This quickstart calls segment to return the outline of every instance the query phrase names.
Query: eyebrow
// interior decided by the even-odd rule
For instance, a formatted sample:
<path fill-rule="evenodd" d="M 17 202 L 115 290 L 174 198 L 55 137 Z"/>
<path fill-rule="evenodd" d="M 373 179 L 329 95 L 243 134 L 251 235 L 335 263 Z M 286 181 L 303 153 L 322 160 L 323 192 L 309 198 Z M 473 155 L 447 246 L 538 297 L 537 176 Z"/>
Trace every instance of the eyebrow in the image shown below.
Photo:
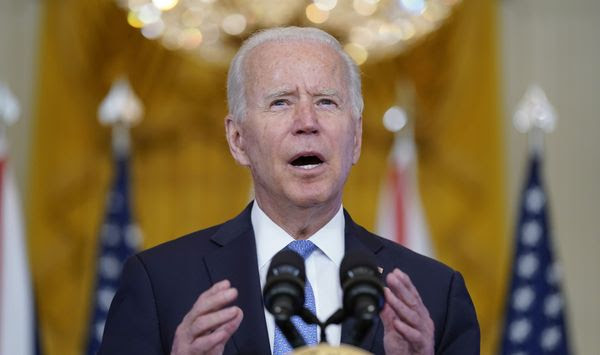
<path fill-rule="evenodd" d="M 311 93 L 314 97 L 321 98 L 325 97 L 326 98 L 330 98 L 332 97 L 337 99 L 339 105 L 344 105 L 345 101 L 336 89 L 330 88 L 323 88 L 325 89 L 320 89 L 315 92 L 316 93 Z"/>
<path fill-rule="evenodd" d="M 262 98 L 266 101 L 276 98 L 297 94 L 297 89 L 281 88 L 282 89 L 277 89 L 269 93 Z M 335 97 L 341 100 L 341 96 L 339 94 L 338 90 L 331 88 L 325 88 L 321 89 L 318 89 L 313 92 L 309 92 L 310 95 L 316 97 Z"/>
<path fill-rule="evenodd" d="M 283 88 L 281 89 L 277 89 L 274 91 L 264 96 L 264 100 L 268 100 L 279 97 L 291 95 L 297 92 L 295 91 L 297 90 L 287 88 Z"/>
<path fill-rule="evenodd" d="M 324 88 L 326 89 L 321 89 L 316 91 L 315 93 L 311 93 L 311 95 L 316 96 L 334 96 L 339 97 L 338 91 L 336 89 L 328 88 Z"/>

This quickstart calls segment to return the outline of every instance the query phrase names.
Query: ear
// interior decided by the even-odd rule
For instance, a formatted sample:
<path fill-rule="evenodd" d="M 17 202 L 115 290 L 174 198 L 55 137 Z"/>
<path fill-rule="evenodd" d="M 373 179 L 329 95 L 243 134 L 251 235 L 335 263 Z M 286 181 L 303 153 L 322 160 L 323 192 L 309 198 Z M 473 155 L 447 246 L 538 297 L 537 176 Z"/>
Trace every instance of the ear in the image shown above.
<path fill-rule="evenodd" d="M 244 141 L 242 133 L 242 128 L 239 122 L 234 119 L 232 115 L 226 115 L 224 124 L 225 122 L 226 137 L 229 147 L 231 154 L 238 164 L 245 166 L 249 166 L 249 160 L 246 154 L 244 147 Z"/>
<path fill-rule="evenodd" d="M 359 118 L 355 120 L 355 134 L 354 139 L 353 160 L 353 164 L 356 164 L 358 161 L 361 153 L 362 141 L 362 117 L 359 117 Z"/>

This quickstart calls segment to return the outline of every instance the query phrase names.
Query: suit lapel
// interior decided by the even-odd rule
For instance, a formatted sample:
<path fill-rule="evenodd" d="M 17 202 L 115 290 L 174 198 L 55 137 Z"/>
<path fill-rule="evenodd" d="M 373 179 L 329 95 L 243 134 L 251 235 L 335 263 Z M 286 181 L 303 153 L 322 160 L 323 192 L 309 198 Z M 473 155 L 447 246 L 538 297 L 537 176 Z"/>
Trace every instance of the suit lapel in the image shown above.
<path fill-rule="evenodd" d="M 235 303 L 244 311 L 244 317 L 239 328 L 233 335 L 233 341 L 238 353 L 251 354 L 270 354 L 270 347 L 264 314 L 264 308 L 257 261 L 255 239 L 250 217 L 251 203 L 241 214 L 221 227 L 210 240 L 222 247 L 207 256 L 204 259 L 212 284 L 227 278 L 238 291 L 238 298 Z M 362 228 L 355 224 L 345 210 L 345 252 L 358 249 L 373 254 L 377 260 L 377 255 L 384 245 Z M 363 349 L 371 350 L 376 339 L 375 335 L 381 332 L 381 322 L 378 318 L 372 328 L 360 345 Z M 342 324 L 341 343 L 351 343 L 350 334 L 352 323 L 347 321 Z"/>
<path fill-rule="evenodd" d="M 251 203 L 239 216 L 224 224 L 211 239 L 222 247 L 204 258 L 212 284 L 227 278 L 238 291 L 238 298 L 235 303 L 243 310 L 244 316 L 239 328 L 233 335 L 233 340 L 238 352 L 246 354 L 265 354 L 270 353 L 270 348 L 267 331 L 258 269 L 255 240 L 250 217 Z"/>
<path fill-rule="evenodd" d="M 353 250 L 360 250 L 373 255 L 378 262 L 377 253 L 383 248 L 383 244 L 375 238 L 369 235 L 369 233 L 361 227 L 355 224 L 347 212 L 344 209 L 345 223 L 345 252 Z M 375 334 L 379 333 L 382 326 L 379 317 L 378 317 L 369 332 L 365 337 L 360 347 L 366 350 L 370 350 L 373 348 L 375 340 Z M 353 325 L 353 321 L 345 321 L 342 325 L 341 342 L 349 344 L 352 343 L 351 334 L 351 330 Z"/>

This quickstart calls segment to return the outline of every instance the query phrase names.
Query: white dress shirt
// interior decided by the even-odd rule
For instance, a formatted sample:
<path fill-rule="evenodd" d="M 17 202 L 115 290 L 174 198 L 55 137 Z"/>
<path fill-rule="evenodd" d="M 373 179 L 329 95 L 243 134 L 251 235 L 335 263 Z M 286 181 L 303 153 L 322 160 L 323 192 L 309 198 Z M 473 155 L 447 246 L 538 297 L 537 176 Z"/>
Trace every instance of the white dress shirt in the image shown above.
<path fill-rule="evenodd" d="M 311 284 L 314 293 L 317 316 L 323 322 L 332 314 L 342 306 L 342 292 L 339 280 L 339 267 L 344 254 L 344 237 L 345 221 L 342 206 L 329 222 L 308 239 L 318 247 L 305 261 L 306 276 Z M 256 242 L 258 266 L 261 285 L 261 289 L 264 288 L 267 273 L 271 260 L 275 254 L 284 248 L 295 239 L 276 224 L 263 212 L 256 201 L 252 206 L 251 217 Z M 329 325 L 326 330 L 328 343 L 334 346 L 340 345 L 341 331 L 341 325 Z M 265 316 L 271 350 L 273 347 L 275 326 L 273 316 L 265 309 Z"/>

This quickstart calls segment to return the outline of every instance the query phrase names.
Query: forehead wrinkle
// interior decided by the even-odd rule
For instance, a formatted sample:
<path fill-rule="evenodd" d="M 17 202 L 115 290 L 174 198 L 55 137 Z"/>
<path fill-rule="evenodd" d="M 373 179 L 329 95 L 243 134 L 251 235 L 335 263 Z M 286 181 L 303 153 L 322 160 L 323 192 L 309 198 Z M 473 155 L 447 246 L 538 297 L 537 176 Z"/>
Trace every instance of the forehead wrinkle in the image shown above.
<path fill-rule="evenodd" d="M 300 81 L 295 85 L 279 85 L 265 94 L 254 98 L 261 101 L 288 95 L 299 95 L 301 91 L 305 91 L 311 96 L 334 96 L 345 102 L 347 94 L 345 89 L 348 79 L 344 74 L 345 69 L 341 57 L 323 44 L 309 41 L 296 41 L 289 43 L 280 43 L 275 41 L 261 44 L 251 50 L 244 64 L 244 70 L 246 77 L 244 88 L 247 100 L 246 105 L 250 105 L 249 99 L 252 95 L 251 83 L 258 77 L 265 75 L 276 80 L 280 79 L 279 75 L 274 75 L 288 70 L 281 66 L 281 62 L 294 66 L 293 62 L 302 67 L 303 63 L 298 61 L 296 45 L 306 45 L 320 47 L 325 50 L 318 51 L 311 59 L 316 60 L 307 70 L 312 73 L 317 73 L 321 70 L 324 75 L 318 75 L 317 82 L 310 82 L 306 76 L 295 77 Z M 266 53 L 274 50 L 278 52 L 277 58 L 269 57 Z M 292 75 L 297 75 L 297 70 L 290 69 Z M 265 64 L 265 58 L 270 59 Z"/>
<path fill-rule="evenodd" d="M 290 95 L 295 94 L 298 92 L 297 88 L 295 89 L 283 87 L 284 88 L 277 88 L 268 92 L 264 95 L 264 98 L 268 99 L 277 97 L 286 96 Z"/>
<path fill-rule="evenodd" d="M 333 88 L 318 88 L 313 90 L 309 90 L 309 93 L 313 96 L 335 96 L 339 97 L 340 96 L 338 90 Z"/>

